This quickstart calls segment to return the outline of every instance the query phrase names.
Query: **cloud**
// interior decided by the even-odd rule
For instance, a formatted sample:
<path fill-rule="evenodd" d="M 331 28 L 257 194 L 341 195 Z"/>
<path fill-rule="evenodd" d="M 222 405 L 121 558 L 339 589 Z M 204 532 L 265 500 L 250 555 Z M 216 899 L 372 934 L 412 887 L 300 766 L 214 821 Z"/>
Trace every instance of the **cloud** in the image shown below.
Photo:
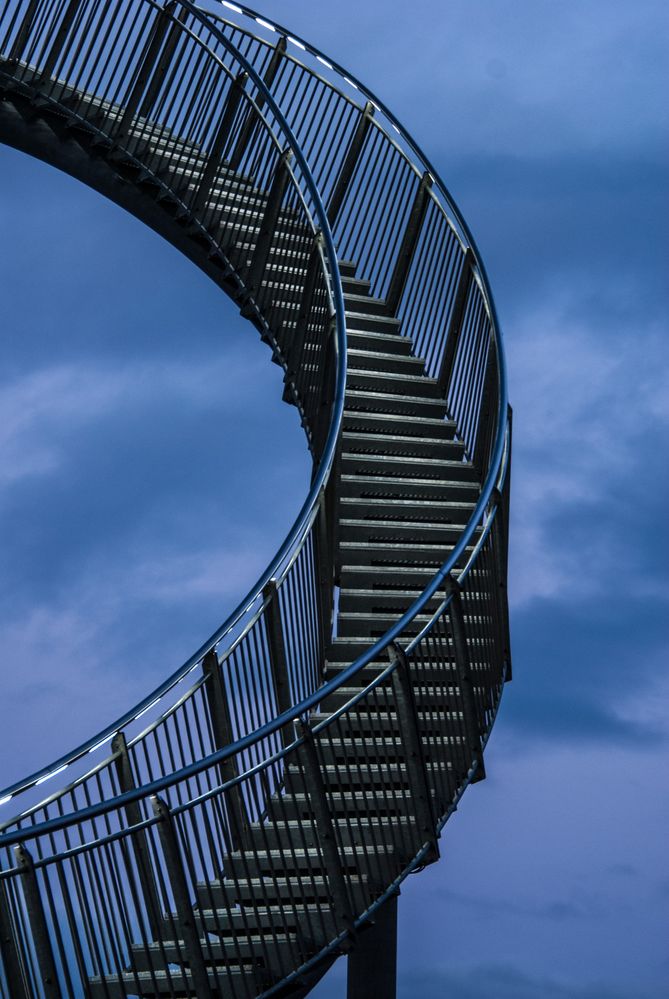
<path fill-rule="evenodd" d="M 400 983 L 398 994 L 400 999 L 442 999 L 447 996 L 451 999 L 632 999 L 627 986 L 620 986 L 618 982 L 602 980 L 585 983 L 549 975 L 541 976 L 528 974 L 519 968 L 509 964 L 482 964 L 465 967 L 426 970 L 422 968 L 407 969 Z M 655 999 L 657 992 L 639 983 L 635 983 L 634 999 Z"/>

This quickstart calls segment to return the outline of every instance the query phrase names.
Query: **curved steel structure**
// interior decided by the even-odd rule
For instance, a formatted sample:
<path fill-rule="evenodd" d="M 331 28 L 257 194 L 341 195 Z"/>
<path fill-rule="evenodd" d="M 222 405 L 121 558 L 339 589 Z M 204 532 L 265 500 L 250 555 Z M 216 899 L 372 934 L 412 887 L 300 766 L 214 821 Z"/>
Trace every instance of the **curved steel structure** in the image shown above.
<path fill-rule="evenodd" d="M 293 528 L 263 576 L 235 611 L 185 664 L 138 705 L 68 755 L 0 793 L 0 998 L 305 995 L 339 953 L 351 952 L 352 996 L 364 967 L 356 957 L 390 910 L 405 876 L 437 858 L 439 833 L 469 783 L 484 777 L 483 752 L 510 669 L 506 580 L 510 429 L 501 337 L 485 270 L 468 228 L 433 168 L 385 107 L 356 80 L 297 36 L 232 2 L 203 11 L 188 0 L 0 0 L 0 139 L 56 165 L 118 202 L 173 243 L 235 299 L 284 368 L 284 398 L 298 408 L 314 463 L 312 486 Z"/>

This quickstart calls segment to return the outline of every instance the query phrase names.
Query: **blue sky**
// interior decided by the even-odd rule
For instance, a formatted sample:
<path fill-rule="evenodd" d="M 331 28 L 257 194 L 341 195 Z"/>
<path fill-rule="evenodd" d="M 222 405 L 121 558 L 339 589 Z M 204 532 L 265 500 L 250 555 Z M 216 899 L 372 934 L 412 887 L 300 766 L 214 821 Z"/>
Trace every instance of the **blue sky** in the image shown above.
<path fill-rule="evenodd" d="M 488 780 L 470 790 L 443 836 L 441 864 L 406 883 L 400 903 L 400 999 L 654 999 L 669 989 L 669 897 L 667 769 L 668 633 L 667 429 L 669 406 L 666 285 L 669 203 L 667 172 L 668 11 L 661 2 L 491 2 L 339 3 L 328 12 L 311 2 L 268 2 L 263 10 L 311 40 L 369 84 L 415 135 L 457 199 L 486 259 L 507 342 L 515 429 L 510 583 L 514 672 L 488 751 Z M 281 376 L 257 336 L 213 285 L 153 234 L 76 182 L 11 150 L 0 147 L 3 325 L 0 383 L 0 632 L 4 657 L 0 785 L 42 765 L 127 706 L 178 665 L 221 620 L 264 565 L 298 510 L 310 468 L 295 412 L 280 402 Z M 317 989 L 318 999 L 343 996 L 343 963 Z"/>

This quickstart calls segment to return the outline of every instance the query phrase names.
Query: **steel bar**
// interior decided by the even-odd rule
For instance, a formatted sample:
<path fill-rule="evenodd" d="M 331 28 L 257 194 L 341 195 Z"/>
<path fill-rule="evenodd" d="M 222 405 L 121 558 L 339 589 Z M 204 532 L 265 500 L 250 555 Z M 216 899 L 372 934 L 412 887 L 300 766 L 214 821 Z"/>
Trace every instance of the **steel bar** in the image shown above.
<path fill-rule="evenodd" d="M 373 995 L 374 999 L 395 999 L 397 988 L 397 926 L 398 892 L 377 909 L 370 924 L 358 934 L 355 946 L 348 955 L 346 999 L 369 999 Z"/>
<path fill-rule="evenodd" d="M 11 999 L 30 999 L 23 972 L 19 946 L 17 942 L 17 935 L 8 900 L 8 893 L 10 889 L 10 883 L 6 881 L 0 881 L 0 955 L 6 981 L 9 987 Z"/>
<path fill-rule="evenodd" d="M 237 171 L 252 137 L 253 132 L 257 125 L 257 115 L 265 105 L 265 94 L 264 90 L 259 90 L 256 95 L 254 104 L 248 106 L 245 117 L 239 129 L 239 134 L 229 160 L 230 169 Z M 271 91 L 273 85 L 285 54 L 287 45 L 286 37 L 281 36 L 274 47 L 270 61 L 263 77 L 263 82 L 267 90 Z"/>
<path fill-rule="evenodd" d="M 359 160 L 372 120 L 374 112 L 374 106 L 368 101 L 361 114 L 332 191 L 328 205 L 328 220 L 331 226 L 335 226 L 343 203 L 350 186 L 352 178 Z"/>
<path fill-rule="evenodd" d="M 222 156 L 230 135 L 243 96 L 248 75 L 245 71 L 241 71 L 231 82 L 224 109 L 213 139 L 209 152 L 192 204 L 192 210 L 196 213 L 201 212 L 210 196 L 216 178 L 222 166 Z"/>
<path fill-rule="evenodd" d="M 449 387 L 453 369 L 469 286 L 473 257 L 472 249 L 468 247 L 464 253 L 459 277 L 453 301 L 438 380 L 443 395 L 448 399 Z"/>
<path fill-rule="evenodd" d="M 265 624 L 269 649 L 270 666 L 278 715 L 288 710 L 292 705 L 288 664 L 277 584 L 275 579 L 269 579 L 263 590 L 263 598 L 265 602 Z M 284 745 L 288 745 L 292 740 L 290 730 L 286 726 L 282 731 L 282 738 Z"/>
<path fill-rule="evenodd" d="M 289 179 L 289 164 L 293 155 L 291 150 L 287 149 L 281 155 L 278 160 L 252 257 L 246 276 L 246 286 L 249 294 L 255 294 L 258 290 L 265 271 L 273 239 L 275 234 L 284 196 Z"/>

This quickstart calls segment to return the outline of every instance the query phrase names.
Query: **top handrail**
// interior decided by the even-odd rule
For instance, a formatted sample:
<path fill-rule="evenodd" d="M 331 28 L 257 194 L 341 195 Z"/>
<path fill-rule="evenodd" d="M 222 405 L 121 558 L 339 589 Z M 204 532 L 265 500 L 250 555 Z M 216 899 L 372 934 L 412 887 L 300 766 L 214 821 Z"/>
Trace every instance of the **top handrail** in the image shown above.
<path fill-rule="evenodd" d="M 182 679 L 229 633 L 260 597 L 267 582 L 274 577 L 291 548 L 302 541 L 315 517 L 319 498 L 331 472 L 344 408 L 347 356 L 345 311 L 338 260 L 325 207 L 303 153 L 289 125 L 268 89 L 252 65 L 234 47 L 223 33 L 213 28 L 207 15 L 190 0 L 174 0 L 178 4 L 211 30 L 242 67 L 260 93 L 281 128 L 295 158 L 312 199 L 331 272 L 332 287 L 328 289 L 333 300 L 337 357 L 335 395 L 329 429 L 322 456 L 305 500 L 292 526 L 275 556 L 259 579 L 226 619 L 185 663 L 131 709 L 76 748 L 24 778 L 0 790 L 0 806 L 8 803 L 17 795 L 63 772 L 68 766 L 104 744 L 117 732 L 151 707 Z"/>
<path fill-rule="evenodd" d="M 383 103 L 359 81 L 302 39 L 240 5 L 224 3 L 226 7 L 284 34 L 341 76 L 380 110 L 429 172 L 448 205 L 469 246 L 491 322 L 498 363 L 497 373 L 498 389 L 497 428 L 487 476 L 472 514 L 449 557 L 404 615 L 373 645 L 337 676 L 298 704 L 222 750 L 106 803 L 139 800 L 152 789 L 160 790 L 237 753 L 277 731 L 292 720 L 306 713 L 326 696 L 346 683 L 388 647 L 427 604 L 447 577 L 451 574 L 486 514 L 494 490 L 501 487 L 506 467 L 504 459 L 508 407 L 506 365 L 499 323 L 485 267 L 473 237 L 454 200 L 427 158 Z M 73 762 L 132 720 L 200 662 L 204 654 L 216 645 L 258 598 L 260 589 L 271 577 L 301 532 L 295 525 L 261 579 L 260 586 L 253 589 L 224 623 L 183 666 L 135 708 L 98 736 L 91 739 L 76 751 L 8 790 L 12 793 L 29 786 L 49 772 L 55 774 L 64 761 Z M 320 468 L 296 522 L 308 530 L 308 521 L 327 473 L 324 469 L 326 456 L 332 461 L 337 435 L 332 421 Z M 310 192 L 325 223 L 323 231 L 328 251 L 336 254 L 323 203 L 314 185 Z M 336 404 L 339 422 L 343 411 L 344 389 L 340 383 Z M 214 27 L 209 19 L 208 26 L 217 39 L 231 49 L 225 35 Z M 186 9 L 202 17 L 200 10 L 189 0 L 178 0 Z M 304 175 L 313 180 L 300 149 L 299 162 Z M 246 62 L 255 83 L 265 92 L 262 82 L 251 65 Z M 268 102 L 281 121 L 286 121 L 270 95 Z M 345 368 L 345 344 L 344 353 L 339 355 L 338 374 Z M 48 822 L 31 828 L 32 834 L 54 820 Z M 483 533 L 490 529 L 490 517 Z M 343 316 L 343 296 L 340 303 Z M 337 290 L 341 294 L 341 283 Z"/>

